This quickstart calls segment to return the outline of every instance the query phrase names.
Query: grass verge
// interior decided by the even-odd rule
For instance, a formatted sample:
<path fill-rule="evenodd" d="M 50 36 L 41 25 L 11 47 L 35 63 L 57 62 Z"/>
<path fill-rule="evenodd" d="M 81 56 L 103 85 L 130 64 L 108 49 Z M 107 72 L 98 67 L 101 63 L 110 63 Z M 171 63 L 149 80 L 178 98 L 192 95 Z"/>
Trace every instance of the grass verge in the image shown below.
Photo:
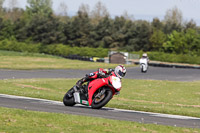
<path fill-rule="evenodd" d="M 200 92 L 199 88 L 200 84 L 200 81 L 192 82 L 186 82 L 164 81 L 138 80 L 124 79 L 122 83 L 123 87 L 119 96 L 115 96 L 107 105 L 107 107 L 120 108 L 125 109 L 145 111 L 172 114 L 200 117 Z M 61 101 L 65 93 L 69 89 L 76 83 L 77 79 L 11 79 L 7 80 L 0 80 L 0 93 L 5 94 L 25 96 L 32 97 L 47 99 Z"/>
<path fill-rule="evenodd" d="M 101 63 L 95 62 L 81 61 L 77 60 L 73 60 L 65 59 L 60 57 L 42 54 L 24 53 L 16 52 L 0 51 L 0 69 L 21 69 L 25 70 L 36 69 L 88 69 L 107 68 L 114 68 L 118 65 L 116 64 Z M 133 65 L 124 65 L 127 66 L 135 66 Z"/>
<path fill-rule="evenodd" d="M 21 132 L 25 133 L 27 132 L 36 133 L 40 132 L 65 133 L 63 132 L 77 133 L 81 132 L 82 133 L 95 132 L 93 133 L 111 132 L 128 133 L 137 132 L 162 133 L 176 132 L 177 133 L 196 133 L 200 132 L 200 130 L 198 129 L 184 128 L 165 126 L 152 124 L 144 124 L 133 122 L 106 119 L 102 118 L 89 117 L 85 116 L 81 116 L 65 114 L 50 113 L 42 112 L 27 111 L 23 110 L 16 109 L 0 108 L 0 132 L 7 132 L 12 133 Z"/>

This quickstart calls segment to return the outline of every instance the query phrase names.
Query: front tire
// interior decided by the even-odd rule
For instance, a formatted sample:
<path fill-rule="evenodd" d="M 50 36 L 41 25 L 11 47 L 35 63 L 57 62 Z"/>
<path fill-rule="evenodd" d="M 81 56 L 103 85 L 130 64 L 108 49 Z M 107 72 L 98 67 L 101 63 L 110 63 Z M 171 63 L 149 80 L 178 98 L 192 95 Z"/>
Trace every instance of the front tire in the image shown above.
<path fill-rule="evenodd" d="M 72 88 L 64 95 L 63 100 L 63 104 L 66 106 L 74 106 L 75 105 L 73 93 L 71 97 L 69 97 L 68 93 L 74 88 Z"/>
<path fill-rule="evenodd" d="M 106 105 L 112 98 L 112 91 L 110 89 L 106 89 L 104 93 L 105 95 L 103 99 L 99 102 L 96 102 L 97 98 L 96 100 L 96 96 L 98 93 L 94 95 L 93 100 L 91 106 L 93 109 L 99 109 Z"/>
<path fill-rule="evenodd" d="M 147 67 L 146 70 L 144 65 L 141 66 L 141 71 L 142 73 L 146 73 L 147 71 Z"/>
<path fill-rule="evenodd" d="M 143 72 L 143 68 L 144 69 L 142 64 L 141 68 L 141 72 Z"/>

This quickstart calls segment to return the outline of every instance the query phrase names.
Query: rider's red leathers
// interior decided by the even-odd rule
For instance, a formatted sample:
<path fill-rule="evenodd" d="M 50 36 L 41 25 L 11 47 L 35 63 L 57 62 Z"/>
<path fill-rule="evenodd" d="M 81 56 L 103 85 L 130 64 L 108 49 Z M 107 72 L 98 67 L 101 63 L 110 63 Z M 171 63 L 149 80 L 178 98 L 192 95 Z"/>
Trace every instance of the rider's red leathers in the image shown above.
<path fill-rule="evenodd" d="M 101 78 L 109 76 L 112 71 L 113 71 L 115 70 L 108 68 L 110 69 L 107 69 L 99 68 L 99 70 L 95 72 L 88 74 L 90 75 L 86 74 L 86 76 L 79 80 L 76 84 L 77 87 L 80 88 L 81 88 L 82 84 L 86 82 L 94 80 L 94 79 Z"/>

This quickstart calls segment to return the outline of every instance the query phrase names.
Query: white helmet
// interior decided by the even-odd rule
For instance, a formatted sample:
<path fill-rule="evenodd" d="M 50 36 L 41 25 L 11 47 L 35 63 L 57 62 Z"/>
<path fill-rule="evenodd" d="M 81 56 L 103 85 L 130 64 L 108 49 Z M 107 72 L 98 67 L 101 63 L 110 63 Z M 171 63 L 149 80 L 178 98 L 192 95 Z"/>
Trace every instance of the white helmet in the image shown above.
<path fill-rule="evenodd" d="M 142 57 L 147 57 L 147 53 L 143 53 Z"/>
<path fill-rule="evenodd" d="M 122 78 L 125 76 L 126 72 L 126 68 L 122 65 L 118 65 L 115 69 L 115 73 L 117 77 Z"/>

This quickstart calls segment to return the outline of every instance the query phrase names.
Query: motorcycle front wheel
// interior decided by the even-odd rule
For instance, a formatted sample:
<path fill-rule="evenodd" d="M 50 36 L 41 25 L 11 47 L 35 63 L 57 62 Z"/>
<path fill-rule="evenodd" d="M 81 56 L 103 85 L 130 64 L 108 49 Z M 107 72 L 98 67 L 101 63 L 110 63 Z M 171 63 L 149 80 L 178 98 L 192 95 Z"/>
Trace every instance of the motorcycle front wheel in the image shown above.
<path fill-rule="evenodd" d="M 146 70 L 144 65 L 141 66 L 141 71 L 142 73 L 146 73 L 147 72 L 147 68 Z"/>
<path fill-rule="evenodd" d="M 75 103 L 74 100 L 75 102 L 74 98 L 73 93 L 71 97 L 69 97 L 68 93 L 74 88 L 72 88 L 64 95 L 63 100 L 63 104 L 66 106 L 74 106 L 75 104 Z"/>
<path fill-rule="evenodd" d="M 109 89 L 104 89 L 106 88 L 103 89 L 99 91 L 94 94 L 93 99 L 91 106 L 93 109 L 99 109 L 106 105 L 112 98 L 112 91 Z"/>

